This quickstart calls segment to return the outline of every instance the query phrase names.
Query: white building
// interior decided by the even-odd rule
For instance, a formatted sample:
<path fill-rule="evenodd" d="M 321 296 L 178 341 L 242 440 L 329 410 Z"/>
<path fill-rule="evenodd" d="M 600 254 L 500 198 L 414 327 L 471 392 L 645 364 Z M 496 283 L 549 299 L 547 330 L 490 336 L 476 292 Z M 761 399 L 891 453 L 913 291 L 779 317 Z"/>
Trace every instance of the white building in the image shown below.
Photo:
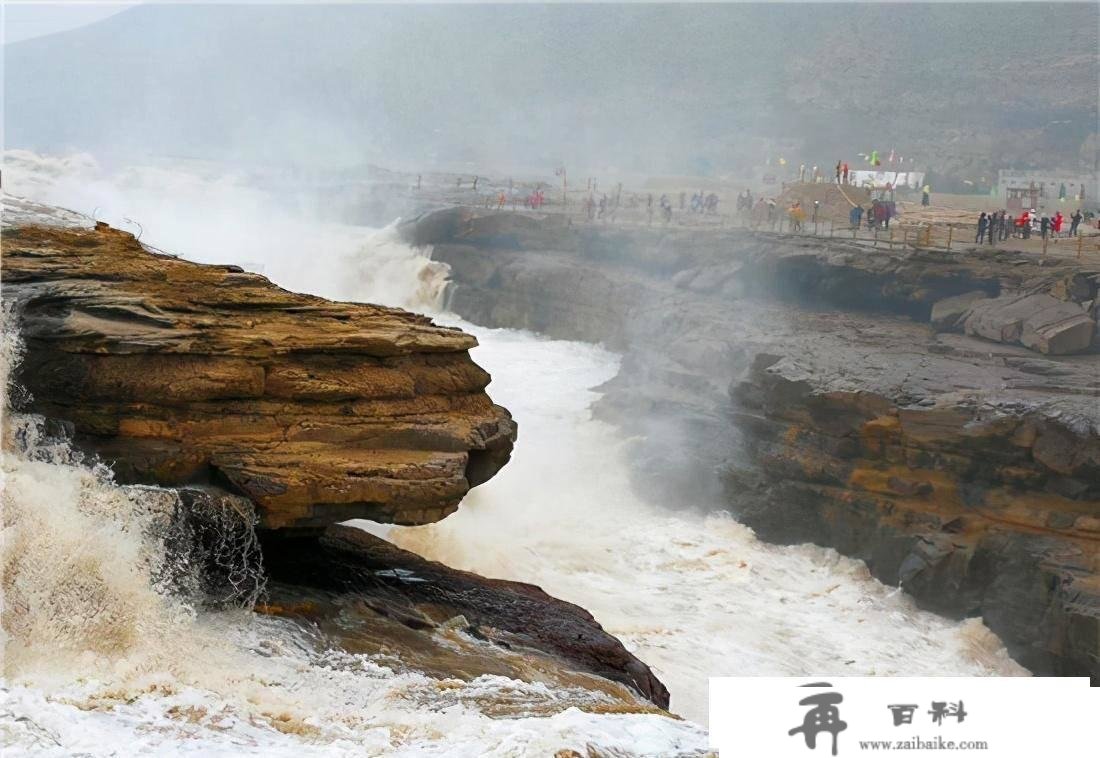
<path fill-rule="evenodd" d="M 1096 207 L 1100 201 L 1100 182 L 1096 176 L 1068 172 L 1048 171 L 1000 170 L 998 176 L 997 195 L 1008 210 L 1018 210 L 1029 208 L 1054 210 L 1063 208 Z"/>

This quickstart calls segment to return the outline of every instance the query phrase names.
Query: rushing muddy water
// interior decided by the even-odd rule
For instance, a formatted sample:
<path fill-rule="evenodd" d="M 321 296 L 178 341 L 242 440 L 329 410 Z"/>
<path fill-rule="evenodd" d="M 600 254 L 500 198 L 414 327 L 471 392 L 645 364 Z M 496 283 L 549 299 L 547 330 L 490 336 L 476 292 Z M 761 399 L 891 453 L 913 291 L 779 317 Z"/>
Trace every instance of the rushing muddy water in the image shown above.
<path fill-rule="evenodd" d="M 475 333 L 481 342 L 473 357 L 494 375 L 490 394 L 519 420 L 520 438 L 511 462 L 494 479 L 471 492 L 455 515 L 434 526 L 402 529 L 362 525 L 428 557 L 494 577 L 528 581 L 586 608 L 658 674 L 672 692 L 672 710 L 701 724 L 706 718 L 706 676 L 729 674 L 1023 674 L 979 621 L 953 622 L 916 610 L 904 595 L 871 579 L 862 564 L 817 547 L 770 547 L 725 515 L 698 515 L 690 503 L 651 503 L 632 490 L 629 440 L 589 415 L 598 386 L 618 371 L 618 357 L 596 346 L 541 338 L 525 332 L 484 329 L 438 312 L 447 270 L 385 231 L 264 223 L 249 209 L 228 241 L 202 232 L 202 213 L 192 216 L 136 179 L 143 200 L 121 192 L 112 202 L 159 233 L 150 240 L 187 257 L 251 265 L 292 290 L 421 309 Z M 66 633 L 23 635 L 6 663 L 0 731 L 15 751 L 101 754 L 107 745 L 134 745 L 163 753 L 353 753 L 527 755 L 589 744 L 666 756 L 703 748 L 706 739 L 700 727 L 654 715 L 583 712 L 567 706 L 598 706 L 593 694 L 486 674 L 471 681 L 440 680 L 364 653 L 335 652 L 314 634 L 286 621 L 240 612 L 205 613 L 155 587 L 157 536 L 134 521 L 167 496 L 154 488 L 118 488 L 107 474 L 64 456 L 9 452 L 5 457 L 4 561 L 5 580 L 36 602 L 4 613 L 37 612 L 45 630 L 69 617 L 110 618 L 101 633 L 116 638 L 90 648 Z M 41 199 L 62 202 L 56 181 Z M 14 360 L 14 342 L 9 340 L 4 366 Z M 53 565 L 74 550 L 81 560 Z M 21 634 L 5 614 L 5 633 Z"/>
<path fill-rule="evenodd" d="M 482 341 L 473 357 L 495 377 L 490 389 L 495 400 L 511 409 L 521 426 L 513 460 L 493 480 L 471 492 L 457 514 L 434 526 L 391 530 L 391 538 L 402 546 L 451 565 L 488 575 L 532 582 L 554 595 L 585 607 L 663 680 L 672 692 L 671 710 L 703 723 L 707 716 L 707 676 L 729 675 L 832 674 L 842 675 L 995 674 L 1023 673 L 1005 654 L 999 640 L 977 620 L 955 623 L 916 609 L 904 594 L 871 578 L 863 564 L 814 546 L 784 547 L 763 544 L 745 527 L 723 514 L 700 516 L 683 503 L 649 503 L 633 492 L 629 475 L 629 444 L 615 429 L 590 417 L 588 406 L 597 397 L 592 389 L 616 373 L 617 357 L 595 346 L 542 339 L 523 332 L 481 329 L 457 321 Z"/>

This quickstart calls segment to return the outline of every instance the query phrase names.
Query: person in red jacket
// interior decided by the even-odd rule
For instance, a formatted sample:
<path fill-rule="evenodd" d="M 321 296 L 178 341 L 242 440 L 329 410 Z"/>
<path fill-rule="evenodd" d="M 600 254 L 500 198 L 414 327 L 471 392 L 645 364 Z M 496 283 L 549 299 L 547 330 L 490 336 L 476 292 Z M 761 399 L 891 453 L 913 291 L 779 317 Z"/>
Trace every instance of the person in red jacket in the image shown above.
<path fill-rule="evenodd" d="M 1061 211 L 1059 210 L 1052 219 L 1052 223 L 1053 231 L 1056 236 L 1060 235 L 1064 221 L 1064 217 Z"/>
<path fill-rule="evenodd" d="M 1030 237 L 1030 229 L 1031 225 L 1029 212 L 1025 209 L 1016 220 L 1016 225 L 1022 237 L 1026 239 Z"/>

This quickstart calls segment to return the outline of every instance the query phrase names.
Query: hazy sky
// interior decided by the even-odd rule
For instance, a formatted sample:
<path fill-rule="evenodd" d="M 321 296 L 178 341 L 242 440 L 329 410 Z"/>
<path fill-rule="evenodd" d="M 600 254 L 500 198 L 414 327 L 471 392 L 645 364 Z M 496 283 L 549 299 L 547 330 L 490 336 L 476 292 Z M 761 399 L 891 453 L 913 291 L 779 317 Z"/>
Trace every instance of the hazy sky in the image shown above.
<path fill-rule="evenodd" d="M 248 165 L 290 165 L 346 169 L 370 164 L 413 170 L 545 171 L 564 165 L 596 173 L 720 175 L 754 170 L 779 155 L 797 163 L 832 165 L 841 156 L 894 149 L 929 170 L 974 184 L 1003 166 L 1091 167 L 1096 119 L 1097 5 L 878 4 L 648 5 L 454 6 L 298 3 L 294 4 L 143 2 L 1 2 L 7 23 L 3 132 L 7 147 L 57 154 L 85 151 L 118 161 L 168 156 L 234 161 Z M 1041 28 L 1057 17 L 1058 34 L 1029 37 L 1029 50 L 1040 63 L 1030 68 L 1026 93 L 1004 70 L 1004 36 L 986 29 L 989 13 L 1011 13 L 1019 28 Z"/>
<path fill-rule="evenodd" d="M 134 0 L 127 2 L 100 2 L 96 0 L 69 0 L 65 2 L 44 2 L 40 0 L 3 0 L 0 14 L 4 19 L 3 42 L 13 42 L 80 27 L 108 17 L 142 1 Z M 472 2 L 476 0 L 430 0 L 435 3 Z M 218 4 L 241 4 L 246 1 L 257 3 L 263 0 L 237 0 L 233 2 Z M 285 3 L 289 0 L 266 0 L 266 2 Z M 177 4 L 188 0 L 166 0 Z M 572 0 L 549 0 L 551 2 L 569 2 Z M 535 0 L 518 0 L 522 2 L 535 2 Z M 340 3 L 349 0 L 335 0 Z"/>
<path fill-rule="evenodd" d="M 3 42 L 13 42 L 80 27 L 104 19 L 142 1 L 132 0 L 128 2 L 99 2 L 95 0 L 69 0 L 65 2 L 44 2 L 40 0 L 3 0 L 0 15 L 4 18 Z M 246 2 L 262 4 L 263 0 L 237 0 L 233 2 L 217 4 L 242 4 Z M 435 3 L 472 2 L 476 0 L 430 0 Z M 166 0 L 174 4 L 181 4 L 189 0 Z M 518 0 L 522 2 L 547 2 L 547 0 Z M 266 0 L 266 2 L 285 3 L 289 0 Z M 548 0 L 552 2 L 569 2 L 572 0 Z"/>
<path fill-rule="evenodd" d="M 3 42 L 13 42 L 80 27 L 103 19 L 122 11 L 137 3 L 129 2 L 106 3 L 98 2 L 20 2 L 16 0 L 5 0 L 3 4 Z"/>

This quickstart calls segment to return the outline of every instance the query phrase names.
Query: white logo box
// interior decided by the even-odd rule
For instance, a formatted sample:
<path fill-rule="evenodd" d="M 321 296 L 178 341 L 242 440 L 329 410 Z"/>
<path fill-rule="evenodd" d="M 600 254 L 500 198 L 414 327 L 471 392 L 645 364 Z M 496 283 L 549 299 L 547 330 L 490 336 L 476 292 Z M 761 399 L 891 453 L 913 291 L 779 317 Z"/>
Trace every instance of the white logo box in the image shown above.
<path fill-rule="evenodd" d="M 832 755 L 834 732 L 838 758 L 879 753 L 921 758 L 948 755 L 993 758 L 1098 758 L 1100 754 L 1100 688 L 1090 688 L 1088 678 L 909 677 L 723 677 L 710 679 L 710 741 L 721 757 L 746 756 L 750 758 L 809 758 Z M 807 746 L 806 731 L 816 731 L 814 749 Z M 828 682 L 828 687 L 806 686 Z M 890 709 L 890 705 L 915 707 Z M 812 704 L 798 704 L 809 697 Z M 896 714 L 903 723 L 895 725 Z"/>

